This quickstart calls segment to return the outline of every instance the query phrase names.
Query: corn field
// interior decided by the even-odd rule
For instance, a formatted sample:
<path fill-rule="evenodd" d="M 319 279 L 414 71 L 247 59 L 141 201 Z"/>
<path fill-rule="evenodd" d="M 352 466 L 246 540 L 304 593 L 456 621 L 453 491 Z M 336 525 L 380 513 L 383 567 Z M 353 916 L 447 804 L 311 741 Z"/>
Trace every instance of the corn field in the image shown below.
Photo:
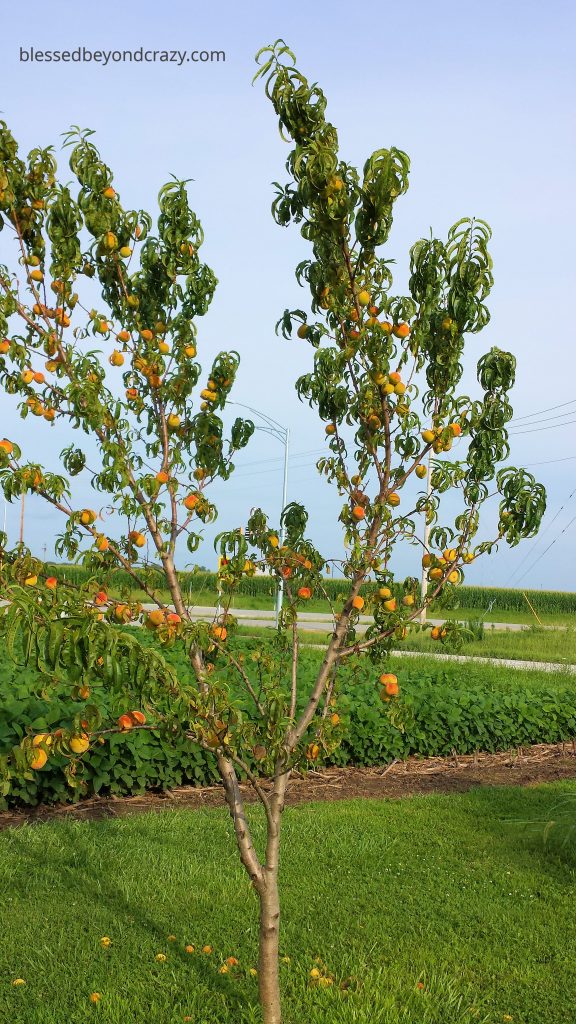
<path fill-rule="evenodd" d="M 481 611 L 487 610 L 511 612 L 528 610 L 525 594 L 537 613 L 562 614 L 576 613 L 576 593 L 539 590 L 525 590 L 463 586 L 456 588 L 446 588 L 433 605 L 436 609 L 461 607 Z M 206 571 L 180 573 L 184 591 L 199 604 L 202 593 L 215 594 L 217 587 L 216 573 Z M 275 592 L 275 584 L 271 577 L 255 576 L 243 578 L 236 591 L 240 595 L 273 599 Z M 88 571 L 80 566 L 52 564 L 46 568 L 59 579 L 78 584 L 86 582 L 89 577 Z M 346 584 L 343 579 L 324 579 L 323 588 L 329 599 L 334 601 L 345 592 Z M 113 586 L 118 589 L 132 589 L 132 582 L 128 573 L 119 569 L 113 576 Z M 164 582 L 160 571 L 154 572 L 153 567 L 148 570 L 149 580 L 159 588 L 164 590 Z M 368 583 L 363 591 L 366 595 L 375 587 Z M 402 596 L 402 587 L 396 586 L 397 596 Z"/>

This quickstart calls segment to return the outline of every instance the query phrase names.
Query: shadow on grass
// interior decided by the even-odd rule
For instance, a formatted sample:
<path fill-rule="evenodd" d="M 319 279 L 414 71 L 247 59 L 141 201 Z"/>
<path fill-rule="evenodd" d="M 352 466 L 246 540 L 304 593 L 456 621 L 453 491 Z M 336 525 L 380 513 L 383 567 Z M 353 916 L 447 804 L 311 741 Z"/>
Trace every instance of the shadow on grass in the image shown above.
<path fill-rule="evenodd" d="M 115 883 L 114 863 L 109 861 L 106 870 L 102 870 L 102 854 L 94 834 L 99 830 L 112 831 L 116 822 L 110 819 L 103 822 L 63 822 L 60 845 L 51 842 L 43 846 L 41 863 L 36 849 L 29 842 L 30 829 L 36 834 L 42 825 L 27 826 L 9 831 L 12 860 L 10 875 L 11 898 L 16 905 L 29 896 L 30 880 L 41 871 L 42 877 L 35 880 L 36 887 L 65 892 L 68 904 L 81 906 L 84 920 L 90 922 L 99 916 L 102 910 L 123 929 L 140 928 L 157 948 L 169 952 L 171 962 L 178 961 L 189 972 L 192 989 L 201 984 L 206 991 L 220 999 L 231 1021 L 250 1021 L 257 1009 L 256 992 L 251 993 L 244 983 L 232 989 L 226 978 L 219 975 L 215 967 L 216 956 L 203 955 L 199 946 L 194 955 L 186 953 L 183 945 L 167 943 L 166 906 L 162 906 L 155 916 L 153 894 L 148 890 L 140 895 L 137 876 L 134 880 L 134 899 L 127 894 L 124 886 Z M 130 837 L 132 850 L 140 837 L 148 852 L 157 850 L 159 865 L 165 857 L 167 866 L 174 852 L 182 853 L 182 832 L 172 836 L 168 824 L 161 835 L 151 834 L 144 816 L 142 820 L 130 819 Z M 244 891 L 227 886 L 225 895 L 228 907 L 237 902 L 239 914 L 245 907 Z M 217 921 L 220 948 L 231 950 L 234 941 L 228 938 L 226 917 Z M 122 837 L 118 834 L 118 860 L 122 858 Z M 173 909 L 181 913 L 183 908 L 181 903 Z M 224 862 L 224 870 L 228 872 L 231 864 Z"/>
<path fill-rule="evenodd" d="M 495 839 L 499 851 L 520 867 L 532 866 L 536 859 L 541 869 L 550 873 L 559 881 L 564 873 L 567 882 L 573 883 L 572 875 L 576 870 L 576 793 L 570 783 L 555 783 L 526 787 L 479 787 L 470 791 L 471 802 L 463 800 L 463 809 L 470 818 L 471 828 L 480 829 Z"/>

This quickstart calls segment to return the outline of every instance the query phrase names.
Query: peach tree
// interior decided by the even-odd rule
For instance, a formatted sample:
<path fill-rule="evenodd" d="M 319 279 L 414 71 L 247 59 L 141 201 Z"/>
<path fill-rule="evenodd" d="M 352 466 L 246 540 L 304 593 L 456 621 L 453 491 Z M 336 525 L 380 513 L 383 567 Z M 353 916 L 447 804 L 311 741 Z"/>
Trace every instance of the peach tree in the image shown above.
<path fill-rule="evenodd" d="M 265 1024 L 280 1024 L 281 1006 L 278 968 L 280 911 L 278 876 L 282 812 L 290 776 L 335 750 L 346 726 L 346 710 L 339 702 L 339 670 L 347 659 L 359 659 L 382 692 L 382 712 L 401 722 L 402 706 L 397 677 L 383 670 L 387 654 L 417 625 L 421 610 L 442 591 L 460 584 L 466 564 L 504 543 L 514 545 L 537 532 L 545 507 L 545 493 L 529 473 L 501 465 L 509 453 L 507 431 L 516 360 L 496 347 L 478 359 L 479 398 L 461 394 L 465 336 L 478 333 L 490 319 L 485 302 L 492 284 L 488 226 L 481 220 L 461 220 L 445 239 L 423 238 L 410 249 L 409 295 L 393 295 L 390 261 L 378 253 L 390 234 L 394 201 L 408 189 L 409 159 L 397 148 L 375 150 L 360 171 L 340 157 L 336 130 L 326 119 L 325 94 L 298 71 L 291 51 L 280 41 L 258 53 L 259 72 L 289 147 L 287 185 L 277 185 L 272 214 L 280 226 L 297 223 L 312 253 L 297 269 L 297 279 L 311 291 L 310 311 L 286 310 L 277 330 L 311 345 L 311 366 L 295 387 L 325 425 L 326 451 L 317 468 L 339 493 L 344 546 L 342 598 L 332 603 L 333 624 L 312 686 L 300 665 L 298 612 L 313 595 L 321 596 L 328 558 L 308 536 L 308 513 L 301 502 L 288 505 L 275 526 L 261 509 L 252 510 L 246 532 L 228 530 L 217 538 L 224 609 L 207 621 L 197 621 L 186 604 L 179 561 L 199 549 L 203 526 L 217 517 L 209 485 L 232 476 L 236 454 L 249 442 L 254 424 L 240 417 L 229 425 L 223 412 L 239 366 L 237 352 L 221 352 L 204 375 L 197 356 L 197 323 L 211 303 L 217 280 L 199 256 L 203 235 L 183 181 L 171 181 L 160 191 L 157 217 L 124 206 L 89 132 L 72 129 L 67 138 L 73 184 L 59 183 L 52 149 L 36 149 L 24 160 L 6 124 L 0 128 L 0 224 L 12 264 L 0 267 L 0 382 L 24 417 L 35 416 L 39 430 L 65 423 L 70 442 L 61 453 L 61 472 L 50 471 L 8 437 L 0 441 L 0 480 L 8 502 L 30 491 L 59 511 L 63 527 L 55 543 L 56 554 L 89 570 L 77 584 L 55 577 L 21 544 L 9 551 L 3 537 L 0 567 L 2 633 L 12 657 L 35 667 L 46 689 L 65 680 L 79 706 L 76 716 L 54 732 L 27 736 L 0 761 L 4 792 L 16 774 L 40 771 L 55 753 L 64 757 L 69 785 L 83 789 L 82 767 L 93 746 L 119 731 L 147 729 L 201 746 L 215 756 L 243 864 L 259 902 L 259 993 Z M 273 644 L 249 651 L 235 638 L 231 602 L 240 579 L 262 566 L 285 588 L 285 603 Z M 395 579 L 392 557 L 397 545 L 416 547 L 428 577 L 423 593 L 416 578 Z M 253 789 L 266 817 L 266 841 L 261 851 L 253 840 L 243 783 Z M 481 540 L 480 511 L 496 493 L 499 503 L 493 532 Z M 94 694 L 100 691 L 118 696 L 125 709 L 118 719 L 107 718 Z M 83 508 L 74 498 L 77 477 L 91 481 L 95 508 Z M 458 645 L 462 627 L 450 622 L 431 633 L 441 643 Z M 186 669 L 177 671 L 164 655 L 166 646 L 178 646 Z M 132 583 L 123 593 L 116 583 L 120 569 Z M 460 502 L 455 516 L 446 510 L 444 497 Z M 136 624 L 147 628 L 152 643 L 142 644 Z M 358 627 L 361 612 L 372 614 L 365 633 Z M 429 529 L 426 547 L 417 533 L 424 519 Z M 154 558 L 141 557 L 149 544 Z"/>

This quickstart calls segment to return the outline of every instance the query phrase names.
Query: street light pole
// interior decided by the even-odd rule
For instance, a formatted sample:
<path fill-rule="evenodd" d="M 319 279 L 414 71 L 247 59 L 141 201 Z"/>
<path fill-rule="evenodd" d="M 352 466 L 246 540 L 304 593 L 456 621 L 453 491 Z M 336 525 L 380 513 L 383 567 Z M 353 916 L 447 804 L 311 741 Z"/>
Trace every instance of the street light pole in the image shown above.
<path fill-rule="evenodd" d="M 427 592 L 428 578 L 428 571 L 427 567 L 423 566 L 421 580 L 421 603 L 422 609 L 420 615 L 420 621 L 423 626 L 426 622 L 426 611 L 425 600 Z M 427 500 L 430 496 L 432 491 L 432 470 L 431 451 L 428 455 L 426 486 L 426 494 Z M 425 515 L 425 521 L 423 541 L 423 550 L 426 555 L 428 553 L 430 530 L 430 525 Z"/>
<path fill-rule="evenodd" d="M 23 490 L 21 497 L 20 523 L 20 545 L 24 545 L 24 528 L 25 506 L 25 494 Z"/>
<path fill-rule="evenodd" d="M 284 440 L 284 464 L 283 485 L 282 508 L 284 510 L 287 504 L 288 470 L 289 446 L 289 430 L 286 428 Z M 276 598 L 276 627 L 278 624 L 282 609 L 284 590 L 284 583 L 283 579 L 279 583 Z M 280 536 L 280 546 L 284 546 L 285 534 L 285 528 L 282 522 Z"/>
<path fill-rule="evenodd" d="M 255 428 L 274 437 L 284 445 L 284 463 L 282 505 L 282 513 L 287 504 L 288 488 L 289 431 L 289 430 L 266 414 L 250 406 L 240 402 L 230 401 L 227 405 L 233 405 L 247 410 L 262 420 L 264 425 L 255 424 Z M 275 621 L 277 627 L 283 604 L 283 581 L 280 581 L 277 591 L 275 607 Z M 285 528 L 281 523 L 280 538 L 280 545 L 283 545 L 285 537 Z"/>

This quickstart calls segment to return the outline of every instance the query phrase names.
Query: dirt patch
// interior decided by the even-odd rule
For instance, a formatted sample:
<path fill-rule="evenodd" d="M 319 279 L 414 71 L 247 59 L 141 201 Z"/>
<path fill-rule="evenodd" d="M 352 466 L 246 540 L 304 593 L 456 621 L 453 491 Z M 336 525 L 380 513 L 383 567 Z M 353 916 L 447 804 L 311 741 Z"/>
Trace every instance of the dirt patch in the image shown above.
<path fill-rule="evenodd" d="M 292 805 L 319 800 L 339 800 L 357 798 L 400 798 L 420 794 L 455 793 L 464 792 L 476 786 L 533 785 L 567 779 L 576 779 L 576 743 L 552 745 L 538 745 L 505 753 L 429 758 L 411 757 L 405 761 L 392 763 L 385 767 L 361 768 L 328 768 L 293 777 L 288 791 L 287 804 Z M 64 818 L 95 820 L 176 807 L 193 809 L 223 806 L 225 802 L 221 786 L 199 787 L 184 786 L 172 791 L 125 798 L 112 797 L 92 798 L 73 805 L 41 806 L 30 809 L 0 812 L 0 829 L 28 823 L 37 823 Z M 241 786 L 247 802 L 255 801 L 255 795 L 250 786 Z"/>

